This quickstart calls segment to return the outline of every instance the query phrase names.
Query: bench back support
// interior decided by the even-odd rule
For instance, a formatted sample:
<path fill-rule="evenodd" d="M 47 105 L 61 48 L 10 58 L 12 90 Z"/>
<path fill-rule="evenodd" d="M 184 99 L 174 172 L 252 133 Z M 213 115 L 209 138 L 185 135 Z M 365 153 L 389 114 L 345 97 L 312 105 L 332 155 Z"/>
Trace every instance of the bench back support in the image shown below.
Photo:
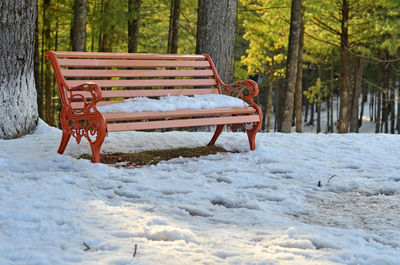
<path fill-rule="evenodd" d="M 51 62 L 53 66 L 58 84 L 61 100 L 63 104 L 67 104 L 72 96 L 69 92 L 71 88 L 90 82 L 96 83 L 101 88 L 103 101 L 112 98 L 122 100 L 122 98 L 128 98 L 140 96 L 155 97 L 170 95 L 191 95 L 221 93 L 218 83 L 219 78 L 212 61 L 207 55 L 130 54 L 99 53 L 79 52 L 47 52 L 46 56 Z M 87 92 L 86 95 L 89 99 L 92 95 Z M 111 101 L 106 101 L 99 105 L 107 104 Z M 75 101 L 79 100 L 74 98 Z"/>

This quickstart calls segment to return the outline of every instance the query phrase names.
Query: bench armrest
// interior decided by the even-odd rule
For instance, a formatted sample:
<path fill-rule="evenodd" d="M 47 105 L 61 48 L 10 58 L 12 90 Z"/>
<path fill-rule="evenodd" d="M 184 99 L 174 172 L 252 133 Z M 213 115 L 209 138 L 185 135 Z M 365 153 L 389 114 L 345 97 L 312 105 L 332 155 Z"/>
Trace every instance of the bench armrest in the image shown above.
<path fill-rule="evenodd" d="M 219 83 L 221 90 L 223 94 L 240 98 L 244 101 L 252 105 L 254 104 L 253 100 L 256 95 L 257 95 L 259 91 L 257 83 L 251 80 L 241 80 L 243 81 L 238 81 L 231 84 L 229 84 Z"/>
<path fill-rule="evenodd" d="M 101 89 L 97 84 L 92 82 L 88 82 L 75 87 L 66 87 L 69 94 L 68 100 L 69 106 L 74 113 L 79 114 L 84 114 L 93 113 L 94 111 L 98 112 L 96 105 L 102 98 L 102 93 Z M 82 108 L 74 108 L 72 102 L 78 102 L 82 103 Z"/>

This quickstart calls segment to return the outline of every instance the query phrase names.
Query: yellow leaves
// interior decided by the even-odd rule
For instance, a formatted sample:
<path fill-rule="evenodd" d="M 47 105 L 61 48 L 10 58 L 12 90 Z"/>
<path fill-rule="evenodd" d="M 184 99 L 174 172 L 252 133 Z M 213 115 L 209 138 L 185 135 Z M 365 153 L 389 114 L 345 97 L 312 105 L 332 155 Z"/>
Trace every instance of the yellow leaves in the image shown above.
<path fill-rule="evenodd" d="M 305 97 L 306 95 L 307 100 L 311 103 L 317 103 L 317 104 L 321 103 L 322 99 L 327 96 L 329 92 L 327 86 L 322 84 L 320 78 L 317 78 L 316 84 L 315 85 L 310 87 L 305 91 L 303 93 Z"/>
<path fill-rule="evenodd" d="M 286 62 L 286 56 L 283 54 L 281 53 L 275 56 L 274 57 L 274 61 L 278 64 L 280 64 L 284 62 L 285 60 Z"/>

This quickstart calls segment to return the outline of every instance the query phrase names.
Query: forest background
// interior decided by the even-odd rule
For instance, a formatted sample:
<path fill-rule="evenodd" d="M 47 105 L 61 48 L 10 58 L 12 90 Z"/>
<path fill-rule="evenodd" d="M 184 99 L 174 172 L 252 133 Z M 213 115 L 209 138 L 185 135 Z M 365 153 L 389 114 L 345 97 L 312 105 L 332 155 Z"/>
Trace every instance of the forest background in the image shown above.
<path fill-rule="evenodd" d="M 262 131 L 282 131 L 281 125 L 288 92 L 286 83 L 290 33 L 293 28 L 293 6 L 297 2 L 301 20 L 297 26 L 300 30 L 297 40 L 297 57 L 296 88 L 292 102 L 292 126 L 296 126 L 296 131 L 301 133 L 304 123 L 313 125 L 315 120 L 317 132 L 358 132 L 365 112 L 364 107 L 368 101 L 371 121 L 375 122 L 375 132 L 400 133 L 400 88 L 399 84 L 400 66 L 400 2 L 396 0 L 336 0 L 332 1 L 306 0 L 230 0 L 222 2 L 236 2 L 234 8 L 221 11 L 220 16 L 226 16 L 225 12 L 233 12 L 234 23 L 225 27 L 234 27 L 233 36 L 221 36 L 221 38 L 233 38 L 232 68 L 233 76 L 224 78 L 226 82 L 251 78 L 259 83 L 260 93 L 256 100 L 264 112 Z M 112 52 L 168 53 L 191 54 L 198 52 L 198 30 L 205 22 L 198 19 L 199 4 L 210 1 L 192 0 L 38 0 L 35 57 L 35 77 L 39 115 L 45 122 L 53 126 L 59 126 L 59 113 L 61 106 L 50 63 L 45 60 L 44 53 L 49 50 L 76 50 Z M 326 111 L 326 124 L 321 124 L 321 111 Z M 344 118 L 344 128 L 334 117 Z"/>

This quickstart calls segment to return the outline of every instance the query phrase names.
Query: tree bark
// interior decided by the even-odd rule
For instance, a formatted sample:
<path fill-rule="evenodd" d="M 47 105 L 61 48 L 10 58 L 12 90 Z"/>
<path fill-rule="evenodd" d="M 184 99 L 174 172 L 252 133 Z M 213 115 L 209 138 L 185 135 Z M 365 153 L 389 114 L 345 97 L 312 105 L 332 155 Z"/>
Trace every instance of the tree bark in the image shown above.
<path fill-rule="evenodd" d="M 380 132 L 381 124 L 381 108 L 382 94 L 382 90 L 379 89 L 377 97 L 378 97 L 376 101 L 377 106 L 376 107 L 376 120 L 375 133 L 379 133 Z"/>
<path fill-rule="evenodd" d="M 267 114 L 263 116 L 266 116 L 266 132 L 270 132 L 271 122 L 272 96 L 274 80 L 274 78 L 272 74 L 269 80 L 269 85 L 267 101 L 266 113 Z"/>
<path fill-rule="evenodd" d="M 234 46 L 234 35 L 237 4 L 237 0 L 199 0 L 197 31 L 197 37 L 196 54 L 209 54 L 212 59 L 223 82 L 230 83 L 233 79 L 233 67 L 232 62 Z"/>
<path fill-rule="evenodd" d="M 43 118 L 43 105 L 42 94 L 43 92 L 41 84 L 41 77 L 40 68 L 41 66 L 39 50 L 39 37 L 38 39 L 39 34 L 38 29 L 39 31 L 38 22 L 38 16 L 36 16 L 36 20 L 35 25 L 36 23 L 35 34 L 35 40 L 34 61 L 34 71 L 35 85 L 37 93 L 37 95 L 38 115 Z M 36 10 L 38 10 L 37 0 L 36 3 Z"/>
<path fill-rule="evenodd" d="M 305 102 L 305 108 L 304 119 L 304 123 L 306 123 L 308 119 L 308 115 L 309 103 L 307 99 Z"/>
<path fill-rule="evenodd" d="M 72 25 L 71 30 L 71 47 L 73 51 L 85 51 L 86 49 L 86 24 L 87 4 L 87 0 L 75 0 L 74 9 L 74 16 Z"/>
<path fill-rule="evenodd" d="M 44 100 L 45 98 L 44 107 L 44 118 L 45 122 L 51 124 L 52 120 L 51 116 L 52 94 L 52 82 L 51 63 L 47 60 L 45 61 L 44 82 Z M 43 0 L 43 9 L 44 15 L 43 26 L 44 30 L 43 30 L 44 48 L 46 50 L 52 50 L 51 35 L 51 15 L 49 11 L 51 4 L 51 0 Z"/>
<path fill-rule="evenodd" d="M 301 27 L 299 45 L 298 58 L 297 71 L 295 89 L 295 115 L 296 125 L 295 123 L 297 133 L 302 133 L 302 101 L 303 97 L 302 84 L 302 75 L 303 71 L 302 67 L 303 63 L 303 57 L 304 35 L 304 23 L 302 19 L 301 21 Z"/>
<path fill-rule="evenodd" d="M 110 9 L 112 4 L 109 0 L 102 0 L 101 7 L 102 20 L 100 37 L 99 40 L 99 51 L 102 52 L 112 52 L 112 40 L 113 22 L 110 18 L 110 16 L 112 16 Z"/>
<path fill-rule="evenodd" d="M 0 1 L 0 33 L 1 31 L 0 43 L 0 139 L 10 139 L 19 137 L 28 133 L 36 127 L 38 119 L 37 101 L 34 74 L 34 54 L 36 18 L 37 14 L 36 1 L 32 0 L 19 1 L 15 0 L 10 0 L 6 1 Z"/>
<path fill-rule="evenodd" d="M 359 123 L 358 114 L 359 104 L 359 100 L 361 89 L 362 80 L 364 68 L 364 57 L 360 57 L 362 58 L 354 58 L 358 61 L 354 64 L 355 68 L 354 75 L 354 90 L 352 98 L 351 110 L 350 125 L 350 132 L 357 133 L 359 132 Z"/>
<path fill-rule="evenodd" d="M 178 40 L 179 24 L 180 4 L 180 0 L 171 0 L 170 16 L 169 31 L 168 38 L 167 53 L 173 54 L 177 54 L 178 50 Z"/>
<path fill-rule="evenodd" d="M 321 104 L 319 101 L 317 104 L 316 102 L 317 110 L 317 128 L 316 132 L 319 133 L 321 132 Z"/>
<path fill-rule="evenodd" d="M 139 31 L 140 21 L 140 10 L 142 2 L 141 0 L 128 0 L 128 10 L 130 18 L 129 17 L 128 26 L 128 52 L 131 53 L 135 53 L 137 52 L 138 42 Z"/>
<path fill-rule="evenodd" d="M 340 97 L 340 107 L 337 127 L 338 133 L 348 133 L 348 98 L 349 90 L 352 88 L 350 80 L 351 70 L 350 72 L 351 67 L 349 47 L 348 34 L 349 8 L 348 0 L 342 0 L 341 13 L 342 13 L 341 22 L 341 27 L 340 60 L 340 83 L 339 87 Z"/>
<path fill-rule="evenodd" d="M 315 107 L 315 103 L 311 103 L 310 114 L 310 118 L 308 124 L 308 125 L 312 126 L 310 125 L 314 125 L 314 119 Z"/>
<path fill-rule="evenodd" d="M 400 88 L 397 84 L 397 121 L 396 128 L 398 132 L 399 135 L 400 133 Z"/>
<path fill-rule="evenodd" d="M 285 96 L 283 108 L 281 128 L 279 128 L 279 132 L 290 133 L 291 131 L 292 117 L 293 113 L 296 78 L 297 65 L 298 59 L 300 38 L 301 24 L 302 19 L 301 10 L 301 6 L 302 0 L 292 0 L 291 15 L 290 29 L 289 40 L 289 49 L 288 53 L 286 73 L 285 86 Z"/>

